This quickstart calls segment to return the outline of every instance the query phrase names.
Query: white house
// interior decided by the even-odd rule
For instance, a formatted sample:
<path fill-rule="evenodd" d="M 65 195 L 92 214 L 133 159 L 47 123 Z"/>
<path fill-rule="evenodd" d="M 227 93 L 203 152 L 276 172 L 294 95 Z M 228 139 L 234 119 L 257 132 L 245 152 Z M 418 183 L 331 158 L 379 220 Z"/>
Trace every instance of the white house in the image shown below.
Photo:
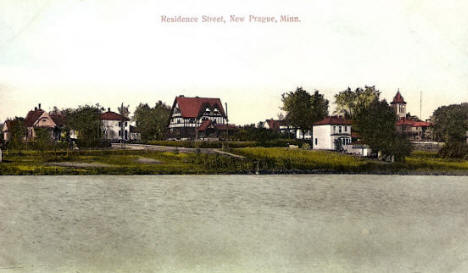
<path fill-rule="evenodd" d="M 312 135 L 311 134 L 311 130 L 305 131 L 305 133 L 302 133 L 304 132 L 300 129 L 297 129 L 296 132 L 296 138 L 299 139 L 311 139 Z"/>
<path fill-rule="evenodd" d="M 121 115 L 117 113 L 113 112 L 109 110 L 101 115 L 101 124 L 104 138 L 108 140 L 116 141 L 121 140 L 130 140 L 130 122 L 128 118 Z"/>
<path fill-rule="evenodd" d="M 296 134 L 296 130 L 297 131 L 294 127 L 289 125 L 289 123 L 285 120 L 281 120 L 267 119 L 265 123 L 267 129 L 278 132 L 282 134 L 287 134 L 288 132 L 291 134 Z"/>
<path fill-rule="evenodd" d="M 10 140 L 11 136 L 10 127 L 11 129 L 12 123 L 14 121 L 10 120 L 6 120 L 3 125 L 2 128 L 3 135 L 3 139 L 6 143 L 7 142 Z"/>
<path fill-rule="evenodd" d="M 351 121 L 345 119 L 341 117 L 335 116 L 330 116 L 318 122 L 314 123 L 313 128 L 313 138 L 312 145 L 313 149 L 326 150 L 342 150 L 345 145 L 351 144 Z"/>

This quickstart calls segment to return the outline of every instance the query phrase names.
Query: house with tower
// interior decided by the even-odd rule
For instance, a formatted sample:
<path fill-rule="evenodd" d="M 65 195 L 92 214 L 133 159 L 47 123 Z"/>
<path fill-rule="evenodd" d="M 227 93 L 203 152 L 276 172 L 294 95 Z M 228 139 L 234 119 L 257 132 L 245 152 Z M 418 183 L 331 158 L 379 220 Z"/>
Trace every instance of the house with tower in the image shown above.
<path fill-rule="evenodd" d="M 406 106 L 407 104 L 399 90 L 398 90 L 391 103 L 391 106 L 394 110 L 398 118 L 396 125 L 397 131 L 402 134 L 407 136 L 412 141 L 416 141 L 431 140 L 431 133 L 430 135 L 432 124 L 429 122 L 423 121 L 416 116 L 412 116 L 406 112 Z"/>

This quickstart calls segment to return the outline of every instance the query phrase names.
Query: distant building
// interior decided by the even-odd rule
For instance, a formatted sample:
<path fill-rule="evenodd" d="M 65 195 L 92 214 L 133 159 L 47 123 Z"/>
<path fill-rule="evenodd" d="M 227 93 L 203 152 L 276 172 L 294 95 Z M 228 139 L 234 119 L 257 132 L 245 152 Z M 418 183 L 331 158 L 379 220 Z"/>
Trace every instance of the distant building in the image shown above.
<path fill-rule="evenodd" d="M 398 90 L 391 103 L 391 105 L 399 119 L 407 117 L 406 116 L 406 103 L 399 90 Z"/>
<path fill-rule="evenodd" d="M 402 134 L 407 136 L 410 140 L 414 141 L 429 140 L 431 139 L 431 134 L 429 133 L 433 123 L 418 120 L 414 120 L 408 119 L 404 118 L 406 119 L 401 119 L 397 121 L 396 126 L 398 132 Z"/>
<path fill-rule="evenodd" d="M 38 107 L 35 107 L 34 110 L 29 111 L 24 120 L 24 123 L 27 131 L 26 136 L 26 141 L 33 141 L 36 136 L 36 129 L 41 128 L 45 129 L 49 131 L 52 138 L 56 140 L 60 140 L 61 136 L 61 132 L 64 124 L 64 119 L 62 115 L 57 113 L 48 113 L 41 108 L 41 104 L 38 104 Z"/>
<path fill-rule="evenodd" d="M 126 117 L 114 112 L 110 111 L 109 107 L 107 112 L 101 114 L 100 119 L 101 119 L 101 123 L 104 139 L 115 141 L 123 140 L 125 141 L 130 140 L 130 120 Z"/>
<path fill-rule="evenodd" d="M 130 126 L 130 135 L 129 140 L 138 141 L 142 140 L 141 139 L 141 134 L 137 128 L 135 126 L 131 125 Z"/>
<path fill-rule="evenodd" d="M 220 99 L 215 98 L 189 97 L 179 96 L 175 98 L 171 111 L 168 127 L 169 131 L 168 136 L 169 139 L 200 139 L 219 138 L 222 133 L 227 131 L 227 116 Z M 236 126 L 230 125 L 228 130 L 234 130 Z"/>
<path fill-rule="evenodd" d="M 398 90 L 391 103 L 391 105 L 398 117 L 398 120 L 396 124 L 396 128 L 398 132 L 408 137 L 411 141 L 432 140 L 432 133 L 431 126 L 432 128 L 432 123 L 420 120 L 417 116 L 412 116 L 406 112 L 406 103 L 404 99 L 399 90 Z"/>
<path fill-rule="evenodd" d="M 11 136 L 11 129 L 13 120 L 6 120 L 3 125 L 2 128 L 3 136 L 3 140 L 4 142 L 8 142 L 10 140 Z"/>
<path fill-rule="evenodd" d="M 291 134 L 296 134 L 296 128 L 292 126 L 290 126 L 288 122 L 285 120 L 281 120 L 267 119 L 266 122 L 266 128 L 280 133 L 283 134 L 287 134 L 288 132 Z"/>
<path fill-rule="evenodd" d="M 313 138 L 312 145 L 313 149 L 328 150 L 341 150 L 346 145 L 351 144 L 351 129 L 352 131 L 351 121 L 338 116 L 330 116 L 318 122 L 314 123 L 313 128 Z"/>

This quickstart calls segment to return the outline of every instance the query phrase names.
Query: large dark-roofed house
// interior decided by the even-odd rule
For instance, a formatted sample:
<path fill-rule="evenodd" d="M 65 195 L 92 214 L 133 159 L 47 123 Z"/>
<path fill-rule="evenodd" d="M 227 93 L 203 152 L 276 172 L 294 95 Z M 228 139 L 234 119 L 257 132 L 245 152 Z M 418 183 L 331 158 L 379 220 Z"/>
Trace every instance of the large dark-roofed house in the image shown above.
<path fill-rule="evenodd" d="M 169 139 L 195 139 L 218 138 L 222 132 L 227 130 L 227 116 L 220 99 L 218 98 L 213 98 L 191 97 L 177 96 L 174 101 L 171 112 L 168 127 L 169 131 L 168 136 Z M 229 126 L 230 129 L 235 127 Z"/>

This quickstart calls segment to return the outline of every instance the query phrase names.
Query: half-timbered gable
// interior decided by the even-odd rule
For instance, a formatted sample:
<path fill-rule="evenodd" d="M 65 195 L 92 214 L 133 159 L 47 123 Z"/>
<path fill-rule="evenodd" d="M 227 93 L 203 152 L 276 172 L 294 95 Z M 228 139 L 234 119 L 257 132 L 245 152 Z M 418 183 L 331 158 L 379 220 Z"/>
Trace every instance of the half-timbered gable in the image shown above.
<path fill-rule="evenodd" d="M 218 98 L 212 98 L 190 97 L 179 96 L 175 98 L 172 108 L 168 126 L 169 130 L 169 134 L 168 138 L 175 139 L 196 139 L 207 135 L 207 129 L 212 129 L 215 131 L 220 128 L 218 126 L 227 124 L 227 117 L 220 99 Z"/>

